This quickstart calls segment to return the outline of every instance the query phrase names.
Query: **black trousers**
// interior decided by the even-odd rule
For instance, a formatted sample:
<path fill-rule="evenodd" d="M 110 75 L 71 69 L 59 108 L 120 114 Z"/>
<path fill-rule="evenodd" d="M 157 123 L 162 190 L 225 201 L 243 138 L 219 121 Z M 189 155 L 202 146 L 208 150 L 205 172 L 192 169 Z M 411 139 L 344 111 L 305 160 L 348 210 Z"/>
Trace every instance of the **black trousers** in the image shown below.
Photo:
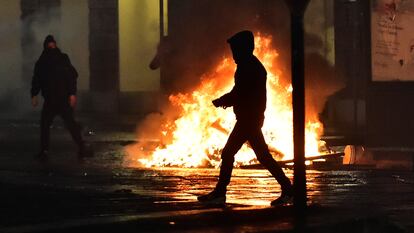
<path fill-rule="evenodd" d="M 237 121 L 236 125 L 231 133 L 225 146 L 222 152 L 222 162 L 220 170 L 219 180 L 215 190 L 222 192 L 226 192 L 226 188 L 230 181 L 235 155 L 247 140 L 255 153 L 258 160 L 273 176 L 281 186 L 282 191 L 291 193 L 292 187 L 291 183 L 277 162 L 272 156 L 269 151 L 261 130 L 263 122 L 243 122 Z"/>
<path fill-rule="evenodd" d="M 50 127 L 52 123 L 54 118 L 58 115 L 62 118 L 66 127 L 69 131 L 73 139 L 80 149 L 85 145 L 82 138 L 81 131 L 79 124 L 75 121 L 74 117 L 73 108 L 67 103 L 60 104 L 45 102 L 42 109 L 41 116 L 41 121 L 40 125 L 41 131 L 41 150 L 49 150 L 50 134 Z"/>

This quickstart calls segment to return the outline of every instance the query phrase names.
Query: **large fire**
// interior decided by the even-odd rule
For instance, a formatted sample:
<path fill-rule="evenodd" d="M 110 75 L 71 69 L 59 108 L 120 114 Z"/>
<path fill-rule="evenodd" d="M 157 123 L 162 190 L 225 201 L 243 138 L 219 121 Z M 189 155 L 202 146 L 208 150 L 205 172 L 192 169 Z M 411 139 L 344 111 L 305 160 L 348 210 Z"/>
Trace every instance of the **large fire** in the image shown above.
<path fill-rule="evenodd" d="M 218 167 L 220 163 L 220 154 L 234 125 L 236 120 L 232 109 L 215 108 L 211 101 L 230 91 L 233 85 L 235 66 L 232 58 L 228 57 L 223 59 L 213 72 L 202 77 L 200 85 L 192 92 L 173 95 L 169 97 L 171 104 L 179 108 L 181 112 L 175 121 L 167 122 L 163 125 L 162 134 L 169 139 L 167 144 L 158 146 L 152 153 L 149 158 L 139 159 L 139 163 L 147 167 L 155 166 L 202 167 Z M 258 34 L 255 38 L 256 47 L 255 54 L 264 65 L 268 73 L 267 78 L 267 106 L 265 114 L 265 120 L 262 130 L 271 152 L 276 159 L 288 160 L 293 158 L 293 132 L 291 96 L 292 88 L 290 84 L 283 85 L 280 81 L 282 75 L 277 63 L 278 52 L 271 47 L 271 37 Z M 306 155 L 319 155 L 319 137 L 322 132 L 322 125 L 316 119 L 309 121 L 309 116 L 306 126 Z M 257 162 L 253 151 L 246 143 L 236 155 L 235 166 L 245 165 Z"/>

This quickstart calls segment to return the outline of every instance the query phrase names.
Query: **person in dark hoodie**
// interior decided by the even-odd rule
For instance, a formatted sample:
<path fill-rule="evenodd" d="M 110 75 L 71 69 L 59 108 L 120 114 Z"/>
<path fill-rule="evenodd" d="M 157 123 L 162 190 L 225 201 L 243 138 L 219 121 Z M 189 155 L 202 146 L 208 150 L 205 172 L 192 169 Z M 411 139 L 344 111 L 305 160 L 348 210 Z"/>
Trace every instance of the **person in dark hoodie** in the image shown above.
<path fill-rule="evenodd" d="M 293 194 L 293 189 L 290 181 L 270 153 L 261 130 L 264 120 L 264 114 L 266 107 L 266 85 L 267 73 L 263 65 L 253 54 L 254 46 L 254 37 L 252 31 L 241 31 L 227 40 L 231 48 L 233 58 L 237 66 L 235 74 L 235 84 L 232 90 L 228 93 L 213 101 L 214 107 L 232 107 L 236 117 L 237 121 L 222 152 L 221 158 L 222 160 L 218 183 L 213 191 L 205 195 L 199 196 L 198 200 L 203 203 L 224 204 L 226 200 L 226 188 L 230 181 L 235 155 L 245 142 L 248 141 L 256 154 L 258 160 L 276 179 L 281 186 L 282 192 L 280 197 L 270 203 L 273 205 L 278 205 L 291 202 Z"/>
<path fill-rule="evenodd" d="M 74 119 L 74 109 L 77 100 L 76 96 L 77 86 L 77 80 L 78 74 L 75 68 L 73 67 L 67 54 L 61 52 L 57 45 L 53 35 L 48 35 L 45 39 L 43 45 L 44 50 L 35 65 L 32 81 L 31 91 L 32 103 L 33 107 L 38 106 L 38 100 L 37 95 L 41 92 L 44 102 L 41 114 L 41 121 L 40 125 L 41 131 L 41 151 L 36 157 L 41 160 L 47 160 L 49 147 L 50 127 L 55 116 L 59 115 L 64 121 L 65 125 L 70 132 L 73 139 L 79 147 L 78 157 L 82 158 L 86 156 L 85 144 L 82 138 L 80 126 Z"/>

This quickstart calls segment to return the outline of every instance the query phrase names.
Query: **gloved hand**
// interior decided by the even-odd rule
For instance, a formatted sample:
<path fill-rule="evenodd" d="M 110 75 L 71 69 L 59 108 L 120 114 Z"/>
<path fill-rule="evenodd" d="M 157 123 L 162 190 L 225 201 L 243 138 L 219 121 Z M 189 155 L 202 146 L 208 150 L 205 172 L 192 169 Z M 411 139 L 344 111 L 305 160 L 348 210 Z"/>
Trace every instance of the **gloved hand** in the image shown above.
<path fill-rule="evenodd" d="M 69 98 L 69 105 L 73 108 L 75 108 L 77 101 L 77 99 L 75 95 L 71 95 Z"/>
<path fill-rule="evenodd" d="M 228 106 L 219 98 L 220 99 L 216 99 L 212 101 L 212 102 L 215 107 L 223 107 L 224 109 L 228 107 L 230 106 Z"/>
<path fill-rule="evenodd" d="M 33 96 L 31 100 L 32 104 L 33 107 L 37 107 L 38 105 L 38 100 L 37 96 Z"/>

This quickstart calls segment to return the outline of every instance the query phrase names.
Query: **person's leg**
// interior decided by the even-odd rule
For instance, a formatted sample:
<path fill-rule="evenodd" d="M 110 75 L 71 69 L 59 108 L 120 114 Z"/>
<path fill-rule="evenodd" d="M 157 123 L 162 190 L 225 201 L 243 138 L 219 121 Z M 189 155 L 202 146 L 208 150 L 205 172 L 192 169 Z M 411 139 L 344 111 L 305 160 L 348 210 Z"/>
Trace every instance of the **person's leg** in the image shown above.
<path fill-rule="evenodd" d="M 61 112 L 59 113 L 63 120 L 66 127 L 69 131 L 75 143 L 78 145 L 80 152 L 85 149 L 84 146 L 84 142 L 81 133 L 81 129 L 78 123 L 75 121 L 74 116 L 73 109 L 69 106 L 62 108 Z"/>
<path fill-rule="evenodd" d="M 246 140 L 246 135 L 243 129 L 240 124 L 236 123 L 236 124 L 228 139 L 226 144 L 222 152 L 222 163 L 221 163 L 219 179 L 215 189 L 211 192 L 205 195 L 198 196 L 198 200 L 201 202 L 219 204 L 224 204 L 226 199 L 225 194 L 226 196 L 227 186 L 230 183 L 231 175 L 233 168 L 234 156 L 241 147 Z"/>
<path fill-rule="evenodd" d="M 50 134 L 50 127 L 56 114 L 53 108 L 46 103 L 44 103 L 41 113 L 40 128 L 41 132 L 40 141 L 41 152 L 39 153 L 45 153 L 49 150 Z"/>
<path fill-rule="evenodd" d="M 289 179 L 285 174 L 282 169 L 277 162 L 270 153 L 267 145 L 264 139 L 262 132 L 260 128 L 255 128 L 257 129 L 252 129 L 249 135 L 248 140 L 256 155 L 258 160 L 272 175 L 277 181 L 281 185 L 282 193 L 289 195 L 293 192 L 291 183 Z"/>
<path fill-rule="evenodd" d="M 240 123 L 236 123 L 236 124 L 228 139 L 226 144 L 223 149 L 221 157 L 223 162 L 221 163 L 219 179 L 215 190 L 221 191 L 225 193 L 227 185 L 230 183 L 231 175 L 233 169 L 234 157 L 237 152 L 247 140 L 245 131 L 243 127 Z"/>

